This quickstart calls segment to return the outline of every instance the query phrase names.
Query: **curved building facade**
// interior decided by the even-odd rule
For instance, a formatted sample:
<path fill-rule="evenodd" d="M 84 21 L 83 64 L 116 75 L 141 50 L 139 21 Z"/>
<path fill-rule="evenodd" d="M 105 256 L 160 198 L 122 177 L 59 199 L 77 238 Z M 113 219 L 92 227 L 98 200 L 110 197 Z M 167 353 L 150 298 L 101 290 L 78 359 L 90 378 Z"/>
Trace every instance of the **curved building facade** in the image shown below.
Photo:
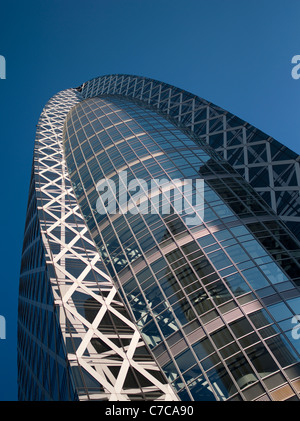
<path fill-rule="evenodd" d="M 169 400 L 195 401 L 219 400 L 298 400 L 300 396 L 300 342 L 297 325 L 300 306 L 299 243 L 299 160 L 295 154 L 247 123 L 202 99 L 166 84 L 145 78 L 123 75 L 112 75 L 94 79 L 77 88 L 60 92 L 49 101 L 42 113 L 37 132 L 22 259 L 19 306 L 19 397 L 25 400 Z M 280 159 L 281 171 L 275 158 Z"/>

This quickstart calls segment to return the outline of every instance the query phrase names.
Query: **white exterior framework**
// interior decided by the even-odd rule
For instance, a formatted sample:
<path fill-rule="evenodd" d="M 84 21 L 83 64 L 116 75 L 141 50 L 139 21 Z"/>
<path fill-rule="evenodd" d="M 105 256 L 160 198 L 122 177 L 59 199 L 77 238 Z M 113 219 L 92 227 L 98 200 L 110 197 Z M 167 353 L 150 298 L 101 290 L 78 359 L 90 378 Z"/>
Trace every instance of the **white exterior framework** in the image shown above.
<path fill-rule="evenodd" d="M 162 82 L 131 75 L 108 75 L 93 79 L 76 88 L 61 91 L 49 100 L 42 112 L 37 127 L 23 245 L 19 292 L 18 327 L 18 368 L 19 400 L 86 401 L 289 400 L 300 399 L 300 347 L 291 332 L 291 317 L 297 315 L 300 302 L 300 167 L 299 156 L 259 130 L 230 113 L 201 98 Z M 114 181 L 123 169 L 128 169 L 128 179 L 143 177 L 147 180 L 199 178 L 203 181 L 203 209 L 191 203 L 191 209 L 201 216 L 199 226 L 189 227 L 181 214 L 139 214 L 101 215 L 97 208 L 99 178 L 108 176 Z"/>
<path fill-rule="evenodd" d="M 151 356 L 146 353 L 146 358 L 138 355 L 141 348 L 145 349 L 145 345 L 136 326 L 130 319 L 110 278 L 104 271 L 99 255 L 90 237 L 75 197 L 64 161 L 62 138 L 64 120 L 69 110 L 78 102 L 79 92 L 71 89 L 59 93 L 48 102 L 40 118 L 37 131 L 34 160 L 34 173 L 36 193 L 38 200 L 38 214 L 43 242 L 46 252 L 46 264 L 51 273 L 50 279 L 58 321 L 67 347 L 67 358 L 72 368 L 77 367 L 89 374 L 91 387 L 86 383 L 83 388 L 87 393 L 77 390 L 80 400 L 94 399 L 99 400 L 134 400 L 138 399 L 177 400 L 170 386 L 162 375 L 158 366 Z M 68 346 L 67 342 L 72 342 L 73 348 Z M 101 347 L 102 351 L 97 351 L 97 347 Z"/>

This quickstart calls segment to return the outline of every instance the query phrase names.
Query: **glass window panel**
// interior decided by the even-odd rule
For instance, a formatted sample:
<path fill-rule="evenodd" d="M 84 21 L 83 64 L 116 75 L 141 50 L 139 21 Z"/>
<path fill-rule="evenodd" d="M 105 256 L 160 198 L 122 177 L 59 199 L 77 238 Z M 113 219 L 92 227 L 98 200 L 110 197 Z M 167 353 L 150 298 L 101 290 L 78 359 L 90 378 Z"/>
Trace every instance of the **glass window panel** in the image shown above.
<path fill-rule="evenodd" d="M 286 332 L 286 334 L 289 340 L 296 350 L 299 355 L 298 360 L 299 362 L 300 356 L 300 325 L 299 323 L 300 319 L 298 319 L 298 323 L 297 325 L 293 325 L 294 328 L 293 329 Z M 291 326 L 291 323 L 290 324 Z"/>
<path fill-rule="evenodd" d="M 177 364 L 181 371 L 182 372 L 186 371 L 187 370 L 192 366 L 196 364 L 196 361 L 190 349 L 188 349 L 179 355 L 175 357 L 175 360 Z"/>
<path fill-rule="evenodd" d="M 249 231 L 243 226 L 239 226 L 231 228 L 231 230 L 235 236 L 240 237 L 238 236 L 249 234 Z"/>
<path fill-rule="evenodd" d="M 240 351 L 240 349 L 237 343 L 235 342 L 231 343 L 231 344 L 226 346 L 220 350 L 220 352 L 223 358 L 227 358 Z"/>
<path fill-rule="evenodd" d="M 295 353 L 295 352 L 289 345 L 283 335 L 277 335 L 277 336 L 266 340 L 267 345 L 268 345 L 275 357 L 281 365 L 283 367 L 285 367 L 299 361 L 299 359 Z"/>
<path fill-rule="evenodd" d="M 247 260 L 249 260 L 249 257 L 245 252 L 240 245 L 236 244 L 237 245 L 233 245 L 226 248 L 226 251 L 234 262 L 237 263 Z"/>
<path fill-rule="evenodd" d="M 164 297 L 161 292 L 156 283 L 154 285 L 149 287 L 149 288 L 144 291 L 146 299 L 151 307 L 154 307 L 159 304 L 165 301 Z"/>
<path fill-rule="evenodd" d="M 167 337 L 178 330 L 179 329 L 176 321 L 170 309 L 167 309 L 157 317 L 157 320 L 160 328 L 164 336 Z"/>
<path fill-rule="evenodd" d="M 282 292 L 280 291 L 285 291 L 290 289 L 294 289 L 294 285 L 289 281 L 287 281 L 276 285 L 276 287 L 277 291 Z M 300 304 L 299 302 L 298 309 L 299 311 L 300 305 Z"/>
<path fill-rule="evenodd" d="M 184 389 L 179 392 L 178 391 L 178 395 L 181 401 L 191 401 L 191 398 L 187 390 L 185 389 Z"/>
<path fill-rule="evenodd" d="M 218 241 L 221 241 L 231 239 L 232 237 L 231 233 L 227 230 L 223 230 L 215 233 L 214 234 Z"/>
<path fill-rule="evenodd" d="M 191 302 L 192 302 L 194 308 L 198 315 L 200 315 L 200 316 L 208 311 L 214 307 L 210 299 L 205 292 L 200 291 L 199 293 L 191 298 Z"/>
<path fill-rule="evenodd" d="M 224 400 L 236 392 L 236 388 L 233 383 L 233 382 L 224 366 L 221 364 L 215 368 L 211 370 L 207 373 L 210 381 L 214 388 L 220 400 Z"/>
<path fill-rule="evenodd" d="M 216 305 L 219 305 L 233 298 L 232 297 L 231 295 L 223 283 L 224 282 L 219 281 L 214 283 L 207 286 L 207 290 L 210 296 L 214 301 Z"/>
<path fill-rule="evenodd" d="M 204 370 L 206 371 L 208 370 L 215 365 L 217 365 L 220 361 L 220 359 L 216 353 L 213 353 L 208 357 L 201 361 L 201 364 Z"/>
<path fill-rule="evenodd" d="M 246 350 L 250 359 L 256 370 L 262 378 L 263 377 L 270 375 L 269 374 L 273 373 L 278 370 L 277 364 L 275 362 L 267 350 L 263 345 L 256 345 Z"/>
<path fill-rule="evenodd" d="M 250 287 L 249 287 L 241 276 L 237 273 L 235 274 L 224 278 L 224 279 L 226 283 L 234 294 L 235 296 L 239 296 L 250 291 Z"/>
<path fill-rule="evenodd" d="M 201 247 L 205 247 L 209 245 L 214 244 L 216 241 L 213 236 L 209 234 L 210 235 L 207 235 L 198 239 L 197 240 Z"/>
<path fill-rule="evenodd" d="M 189 389 L 195 401 L 216 401 L 216 399 L 207 381 L 201 377 L 196 380 L 196 381 L 189 384 Z M 189 400 L 191 399 L 186 399 L 186 395 L 180 393 L 179 395 L 182 400 Z"/>
<path fill-rule="evenodd" d="M 284 331 L 289 331 L 293 325 L 292 324 L 292 319 L 289 318 L 283 321 L 279 322 L 278 323 L 279 327 Z"/>
<path fill-rule="evenodd" d="M 228 366 L 229 370 L 234 377 L 239 387 L 242 389 L 248 386 L 248 385 L 257 381 L 257 378 L 252 369 L 250 365 L 245 358 L 242 353 L 241 353 L 228 360 Z"/>
<path fill-rule="evenodd" d="M 149 324 L 144 327 L 142 331 L 142 335 L 144 338 L 147 344 L 152 348 L 156 346 L 163 341 L 160 335 L 156 325 L 154 321 L 151 321 Z"/>
<path fill-rule="evenodd" d="M 248 241 L 243 243 L 243 245 L 244 247 L 252 258 L 255 258 L 266 255 L 267 253 L 262 247 L 256 240 L 251 240 L 253 241 Z"/>
<path fill-rule="evenodd" d="M 258 268 L 254 267 L 255 268 L 248 269 L 242 272 L 246 279 L 254 290 L 262 288 L 269 285 L 268 281 L 266 279 L 263 275 L 259 270 Z"/>
<path fill-rule="evenodd" d="M 144 299 L 141 294 L 137 294 L 135 297 L 134 294 L 132 296 L 133 298 L 131 302 L 131 308 L 133 312 L 135 317 L 137 320 L 141 318 L 141 316 L 145 313 L 145 309 L 147 309 L 147 305 L 145 300 Z"/>
<path fill-rule="evenodd" d="M 197 343 L 192 346 L 197 356 L 200 361 L 209 355 L 213 352 L 214 352 L 214 349 L 212 345 L 209 340 L 209 339 L 206 338 Z"/>
<path fill-rule="evenodd" d="M 295 314 L 300 314 L 300 297 L 296 297 L 298 298 L 294 298 L 287 301 L 288 304 L 292 309 Z"/>
<path fill-rule="evenodd" d="M 264 338 L 267 338 L 276 334 L 279 333 L 279 327 L 278 329 L 277 325 L 273 324 L 272 326 L 268 326 L 264 328 L 263 328 L 259 331 L 260 335 Z"/>
<path fill-rule="evenodd" d="M 276 321 L 281 321 L 288 318 L 292 318 L 293 315 L 286 305 L 286 304 L 282 302 L 271 306 L 268 306 L 268 309 L 273 317 Z"/>
<path fill-rule="evenodd" d="M 175 380 L 178 376 L 178 373 L 176 368 L 172 360 L 171 362 L 164 366 L 163 369 L 166 375 L 169 382 L 171 382 Z"/>
<path fill-rule="evenodd" d="M 275 284 L 286 281 L 288 279 L 284 273 L 282 271 L 277 265 L 275 262 L 274 262 L 263 265 L 260 265 L 261 269 L 271 282 L 271 283 Z"/>
<path fill-rule="evenodd" d="M 196 316 L 190 305 L 186 299 L 184 299 L 172 306 L 174 312 L 176 316 L 182 325 L 186 325 L 189 321 L 193 320 L 197 317 Z"/>
<path fill-rule="evenodd" d="M 195 380 L 199 375 L 201 373 L 200 368 L 198 365 L 195 365 L 185 373 L 183 375 L 184 380 L 188 383 L 187 384 Z"/>
<path fill-rule="evenodd" d="M 252 322 L 257 329 L 259 329 L 265 326 L 273 323 L 272 319 L 270 317 L 266 311 L 267 310 L 260 310 L 256 312 L 249 315 L 249 317 Z"/>
<path fill-rule="evenodd" d="M 273 287 L 270 286 L 262 289 L 257 290 L 256 292 L 259 297 L 262 298 L 275 294 L 276 292 Z"/>
<path fill-rule="evenodd" d="M 228 258 L 223 251 L 219 251 L 211 253 L 208 256 L 209 258 L 217 269 L 222 269 L 232 264 L 230 260 Z"/>
<path fill-rule="evenodd" d="M 248 320 L 244 318 L 230 324 L 230 326 L 233 332 L 237 338 L 241 337 L 253 331 L 253 329 L 251 325 L 248 321 Z"/>
<path fill-rule="evenodd" d="M 221 218 L 226 218 L 224 217 L 232 216 L 233 214 L 229 209 L 228 207 L 222 204 L 221 205 L 215 206 L 213 208 L 217 215 Z"/>
<path fill-rule="evenodd" d="M 135 289 L 137 286 L 136 280 L 133 278 L 131 278 L 127 283 L 123 285 L 124 290 L 126 294 Z"/>
<path fill-rule="evenodd" d="M 243 349 L 255 343 L 260 341 L 258 335 L 254 332 L 240 339 L 239 341 Z"/>

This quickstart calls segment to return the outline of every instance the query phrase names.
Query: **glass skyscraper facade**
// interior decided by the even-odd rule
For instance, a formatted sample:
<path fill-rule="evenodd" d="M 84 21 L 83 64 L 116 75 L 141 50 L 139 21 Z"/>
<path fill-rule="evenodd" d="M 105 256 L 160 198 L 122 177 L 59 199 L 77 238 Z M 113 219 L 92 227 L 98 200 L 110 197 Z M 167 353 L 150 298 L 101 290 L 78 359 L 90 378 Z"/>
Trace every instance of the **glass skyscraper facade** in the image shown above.
<path fill-rule="evenodd" d="M 300 340 L 297 329 L 297 315 L 300 309 L 300 214 L 300 169 L 298 156 L 276 141 L 237 117 L 198 97 L 164 83 L 136 76 L 112 75 L 94 79 L 77 88 L 60 92 L 47 103 L 38 123 L 24 240 L 20 281 L 18 344 L 19 396 L 20 400 L 171 400 L 175 401 L 274 400 L 298 400 L 300 396 Z M 109 190 L 117 212 L 100 212 L 101 186 L 104 179 L 117 188 Z M 202 180 L 200 191 L 195 185 L 187 193 L 177 181 Z M 135 180 L 144 180 L 139 192 L 126 189 Z M 175 203 L 185 203 L 184 212 L 176 212 Z M 161 208 L 157 197 L 164 200 L 167 210 Z M 124 190 L 128 206 L 125 213 L 123 208 Z M 201 200 L 195 203 L 193 194 L 196 190 Z M 189 223 L 191 215 L 198 216 L 194 224 Z"/>

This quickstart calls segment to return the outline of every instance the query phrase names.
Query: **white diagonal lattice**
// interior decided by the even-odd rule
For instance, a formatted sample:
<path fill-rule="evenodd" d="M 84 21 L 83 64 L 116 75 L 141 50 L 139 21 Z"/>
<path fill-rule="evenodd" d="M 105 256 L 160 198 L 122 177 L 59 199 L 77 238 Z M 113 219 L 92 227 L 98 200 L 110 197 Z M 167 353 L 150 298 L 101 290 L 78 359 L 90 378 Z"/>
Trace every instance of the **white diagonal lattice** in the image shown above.
<path fill-rule="evenodd" d="M 44 244 L 46 251 L 46 259 L 59 322 L 65 341 L 69 361 L 73 371 L 79 399 L 120 400 L 148 399 L 155 400 L 178 400 L 149 351 L 143 358 L 139 351 L 145 355 L 145 345 L 136 326 L 131 320 L 110 277 L 104 271 L 100 257 L 90 236 L 84 220 L 80 212 L 67 171 L 63 155 L 62 135 L 65 118 L 70 109 L 83 98 L 76 90 L 71 89 L 59 93 L 50 100 L 44 109 L 39 121 L 35 145 L 34 164 L 35 181 L 39 219 Z"/>

